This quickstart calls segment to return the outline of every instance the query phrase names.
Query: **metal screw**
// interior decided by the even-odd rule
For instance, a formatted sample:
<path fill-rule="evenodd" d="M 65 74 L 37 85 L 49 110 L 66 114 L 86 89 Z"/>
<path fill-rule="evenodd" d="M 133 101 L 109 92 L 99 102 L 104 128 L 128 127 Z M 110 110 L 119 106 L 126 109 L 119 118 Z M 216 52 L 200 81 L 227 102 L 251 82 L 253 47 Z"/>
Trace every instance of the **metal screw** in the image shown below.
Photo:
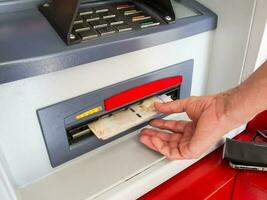
<path fill-rule="evenodd" d="M 173 19 L 169 16 L 167 16 L 164 18 L 168 21 L 171 21 Z"/>
<path fill-rule="evenodd" d="M 43 3 L 43 7 L 49 7 L 51 5 L 49 3 L 45 3 L 44 5 Z"/>
<path fill-rule="evenodd" d="M 73 34 L 70 34 L 70 39 L 73 40 L 77 37 Z"/>

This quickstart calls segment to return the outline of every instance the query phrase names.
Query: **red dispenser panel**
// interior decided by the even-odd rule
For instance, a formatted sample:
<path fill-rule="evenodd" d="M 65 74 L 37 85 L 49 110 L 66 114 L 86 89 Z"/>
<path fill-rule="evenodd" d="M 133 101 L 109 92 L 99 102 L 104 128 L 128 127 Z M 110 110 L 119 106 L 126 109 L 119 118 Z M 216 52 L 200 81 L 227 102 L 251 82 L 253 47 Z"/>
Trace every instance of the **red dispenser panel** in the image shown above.
<path fill-rule="evenodd" d="M 108 111 L 122 106 L 133 102 L 143 98 L 157 93 L 173 87 L 181 85 L 183 78 L 182 76 L 173 76 L 175 77 L 170 77 L 158 80 L 142 85 L 135 87 L 117 94 L 109 98 L 104 101 L 105 109 Z"/>

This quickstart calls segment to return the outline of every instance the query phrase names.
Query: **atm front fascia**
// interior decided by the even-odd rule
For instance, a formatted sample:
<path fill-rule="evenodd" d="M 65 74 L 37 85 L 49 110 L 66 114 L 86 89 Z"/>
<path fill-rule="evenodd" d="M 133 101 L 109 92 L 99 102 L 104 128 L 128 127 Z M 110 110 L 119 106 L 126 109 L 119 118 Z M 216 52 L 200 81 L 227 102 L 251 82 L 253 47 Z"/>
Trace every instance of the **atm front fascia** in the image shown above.
<path fill-rule="evenodd" d="M 136 4 L 160 21 L 161 25 L 128 32 L 100 37 L 96 39 L 72 43 L 67 42 L 70 35 L 81 4 L 92 5 L 109 3 L 119 3 L 124 1 L 71 1 L 76 3 L 75 11 L 70 20 L 64 36 L 57 26 L 40 8 L 47 3 L 51 4 L 58 2 L 66 4 L 67 1 L 57 0 L 50 2 L 35 0 L 0 1 L 0 103 L 1 107 L 0 118 L 0 175 L 7 192 L 8 200 L 53 200 L 64 199 L 68 200 L 99 199 L 134 199 L 164 181 L 162 170 L 171 167 L 165 174 L 169 177 L 197 161 L 181 161 L 180 165 L 166 161 L 163 156 L 148 149 L 138 142 L 138 133 L 147 123 L 138 125 L 107 140 L 100 140 L 91 133 L 80 134 L 88 123 L 127 108 L 152 96 L 165 94 L 174 100 L 187 97 L 193 94 L 203 94 L 208 72 L 207 65 L 212 45 L 213 32 L 217 25 L 217 15 L 195 0 L 165 1 L 171 5 L 171 23 L 166 22 L 158 10 L 166 12 L 170 7 L 156 7 L 150 3 L 163 1 L 126 1 Z M 138 184 L 148 181 L 149 177 L 156 174 L 161 174 L 159 178 L 149 181 L 151 185 L 147 188 Z M 182 120 L 187 119 L 184 114 L 167 116 L 157 115 L 161 117 Z M 132 94 L 130 100 L 120 101 L 124 94 Z M 132 190 L 126 196 L 121 193 Z M 111 190 L 121 190 L 113 194 Z M 137 177 L 138 181 L 133 182 Z"/>

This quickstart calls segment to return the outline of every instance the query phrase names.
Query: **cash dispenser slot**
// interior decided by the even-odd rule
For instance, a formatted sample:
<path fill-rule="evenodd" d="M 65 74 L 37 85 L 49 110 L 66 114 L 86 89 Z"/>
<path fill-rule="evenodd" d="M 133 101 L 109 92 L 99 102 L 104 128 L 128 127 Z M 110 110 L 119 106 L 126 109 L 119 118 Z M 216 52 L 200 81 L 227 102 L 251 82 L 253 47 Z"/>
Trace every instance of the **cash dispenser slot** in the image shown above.
<path fill-rule="evenodd" d="M 178 64 L 154 71 L 101 88 L 89 92 L 37 110 L 38 117 L 51 164 L 54 167 L 118 139 L 131 133 L 145 126 L 150 119 L 164 117 L 164 115 L 156 112 L 154 105 L 155 102 L 165 102 L 190 96 L 193 67 L 193 60 L 189 60 L 182 63 Z M 100 82 L 102 77 L 99 77 Z"/>
<path fill-rule="evenodd" d="M 148 99 L 153 96 L 158 96 L 156 95 L 152 95 L 150 96 L 149 96 L 131 104 L 122 107 L 122 108 L 114 110 L 105 114 L 87 121 L 77 125 L 70 128 L 66 128 L 69 144 L 74 144 L 80 141 L 89 137 L 93 137 L 95 136 L 93 131 L 89 128 L 88 124 L 104 118 L 110 117 L 115 113 L 122 112 L 129 109 L 130 106 L 136 104 L 141 104 L 147 99 Z M 170 99 L 174 100 L 179 99 L 179 97 L 180 87 L 175 87 L 163 92 L 161 92 L 157 95 L 161 95 L 165 94 L 165 95 L 170 97 Z"/>
<path fill-rule="evenodd" d="M 182 82 L 182 76 L 178 76 L 176 77 L 172 77 L 156 81 L 143 85 L 124 91 L 104 100 L 104 106 L 103 110 L 99 111 L 100 114 L 92 114 L 85 118 L 80 121 L 76 119 L 76 123 L 70 125 L 66 125 L 66 132 L 68 139 L 69 144 L 72 145 L 81 142 L 81 141 L 90 137 L 95 137 L 94 132 L 89 128 L 89 124 L 97 121 L 101 119 L 110 117 L 115 114 L 119 112 L 123 112 L 131 108 L 131 106 L 141 104 L 152 97 L 155 97 L 164 95 L 170 99 L 173 100 L 179 99 L 180 95 L 180 85 Z M 87 109 L 74 115 L 73 118 L 83 118 L 82 115 L 86 116 L 86 112 L 90 111 L 89 112 L 93 113 L 93 110 L 100 107 L 97 105 L 92 108 Z M 119 133 L 126 131 L 124 130 Z M 159 115 L 156 116 L 159 117 Z"/>

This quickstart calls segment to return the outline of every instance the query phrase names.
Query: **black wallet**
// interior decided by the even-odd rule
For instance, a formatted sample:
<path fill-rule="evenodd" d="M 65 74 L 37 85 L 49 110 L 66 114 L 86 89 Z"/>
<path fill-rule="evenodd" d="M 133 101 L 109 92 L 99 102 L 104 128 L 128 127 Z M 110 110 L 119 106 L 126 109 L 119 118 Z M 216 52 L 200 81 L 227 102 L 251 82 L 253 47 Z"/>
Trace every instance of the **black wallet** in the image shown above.
<path fill-rule="evenodd" d="M 239 163 L 245 165 L 250 165 L 254 166 L 267 167 L 267 143 L 261 142 L 256 142 L 256 138 L 258 137 L 262 137 L 266 140 L 267 138 L 265 134 L 267 131 L 257 131 L 256 135 L 253 137 L 252 141 L 249 142 L 245 141 L 239 141 L 232 139 L 228 139 L 227 137 L 226 142 L 224 146 L 223 157 L 223 158 L 230 161 Z"/>

